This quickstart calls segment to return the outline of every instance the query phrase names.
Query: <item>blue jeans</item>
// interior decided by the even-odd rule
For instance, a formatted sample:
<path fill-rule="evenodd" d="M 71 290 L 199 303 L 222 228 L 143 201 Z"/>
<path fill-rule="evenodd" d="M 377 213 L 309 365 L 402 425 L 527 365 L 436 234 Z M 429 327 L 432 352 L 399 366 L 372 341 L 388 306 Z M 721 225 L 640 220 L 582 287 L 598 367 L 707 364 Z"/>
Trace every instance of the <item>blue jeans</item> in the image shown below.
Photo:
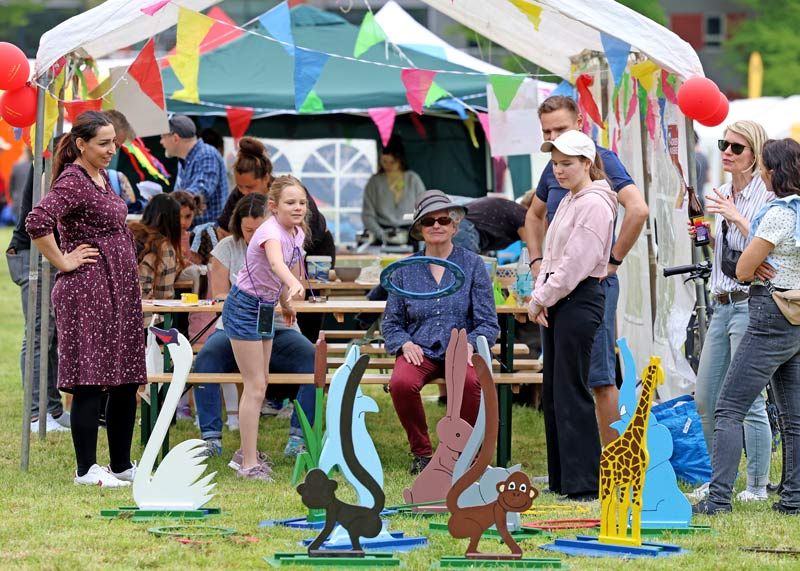
<path fill-rule="evenodd" d="M 619 281 L 617 275 L 612 275 L 600 282 L 605 295 L 605 301 L 603 318 L 593 340 L 588 382 L 590 387 L 611 386 L 616 385 L 616 359 L 615 346 L 616 336 L 615 323 L 619 294 Z"/>
<path fill-rule="evenodd" d="M 755 294 L 751 291 L 749 324 L 732 361 L 716 406 L 712 465 L 713 473 L 709 493 L 709 500 L 721 504 L 729 504 L 740 458 L 742 441 L 741 435 L 742 425 L 753 402 L 759 397 L 769 381 L 773 379 L 776 402 L 783 425 L 782 437 L 785 444 L 785 463 L 786 477 L 781 494 L 781 503 L 787 507 L 800 508 L 800 468 L 796 462 L 800 457 L 800 326 L 793 326 L 785 318 L 769 295 Z"/>
<path fill-rule="evenodd" d="M 725 305 L 717 303 L 704 341 L 698 369 L 695 396 L 698 413 L 701 419 L 710 459 L 713 458 L 713 447 L 715 428 L 715 410 L 719 403 L 720 394 L 733 357 L 746 333 L 749 320 L 748 301 L 743 301 Z M 768 482 L 771 446 L 771 434 L 764 396 L 760 392 L 754 399 L 744 419 L 744 433 L 747 458 L 747 484 L 754 487 L 764 487 Z"/>
<path fill-rule="evenodd" d="M 270 362 L 270 373 L 314 373 L 315 346 L 298 332 L 290 329 L 276 329 Z M 236 371 L 236 364 L 230 340 L 224 330 L 216 330 L 207 340 L 195 359 L 194 372 L 201 373 L 230 373 Z M 200 384 L 195 387 L 194 395 L 202 439 L 219 439 L 222 435 L 221 397 L 219 384 Z M 302 385 L 297 392 L 297 399 L 311 424 L 314 420 L 314 406 L 315 390 L 313 385 Z M 302 435 L 299 420 L 295 411 L 291 416 L 290 435 Z"/>

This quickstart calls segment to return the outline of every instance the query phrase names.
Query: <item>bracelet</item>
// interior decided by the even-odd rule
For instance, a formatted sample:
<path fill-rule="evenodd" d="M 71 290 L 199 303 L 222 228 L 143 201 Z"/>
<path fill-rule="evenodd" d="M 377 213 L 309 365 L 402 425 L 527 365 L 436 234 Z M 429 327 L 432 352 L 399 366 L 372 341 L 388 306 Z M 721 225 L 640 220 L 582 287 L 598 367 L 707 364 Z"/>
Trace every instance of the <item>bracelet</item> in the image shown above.
<path fill-rule="evenodd" d="M 613 255 L 614 254 L 610 254 L 608 263 L 612 265 L 619 266 L 624 262 L 621 260 L 616 259 Z"/>
<path fill-rule="evenodd" d="M 529 267 L 531 266 L 535 263 L 539 261 L 542 261 L 543 259 L 542 257 L 539 257 L 535 258 L 529 262 Z"/>

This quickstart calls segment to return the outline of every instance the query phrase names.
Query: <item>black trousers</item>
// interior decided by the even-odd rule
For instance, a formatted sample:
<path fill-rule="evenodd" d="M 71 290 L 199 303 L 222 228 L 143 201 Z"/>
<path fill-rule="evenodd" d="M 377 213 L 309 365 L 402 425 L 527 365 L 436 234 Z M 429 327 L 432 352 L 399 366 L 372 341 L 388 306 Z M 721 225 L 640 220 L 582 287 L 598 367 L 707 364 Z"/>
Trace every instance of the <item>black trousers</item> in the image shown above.
<path fill-rule="evenodd" d="M 604 292 L 597 278 L 586 278 L 568 295 L 548 310 L 548 327 L 542 328 L 543 360 L 543 385 L 542 406 L 544 415 L 550 491 L 560 494 L 598 494 L 599 460 L 601 448 L 592 392 L 588 384 L 591 351 L 596 331 L 601 322 L 604 310 Z"/>

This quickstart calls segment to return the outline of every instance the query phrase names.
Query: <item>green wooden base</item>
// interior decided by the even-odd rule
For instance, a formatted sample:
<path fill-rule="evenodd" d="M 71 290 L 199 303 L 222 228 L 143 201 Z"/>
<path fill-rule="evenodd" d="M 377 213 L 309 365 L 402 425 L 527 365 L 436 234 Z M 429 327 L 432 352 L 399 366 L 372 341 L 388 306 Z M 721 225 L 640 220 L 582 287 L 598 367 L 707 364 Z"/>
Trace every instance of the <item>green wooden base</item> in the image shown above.
<path fill-rule="evenodd" d="M 554 558 L 532 558 L 510 559 L 478 559 L 455 556 L 446 556 L 441 558 L 438 564 L 440 568 L 450 567 L 451 568 L 499 567 L 508 568 L 553 568 L 557 569 L 564 568 L 560 559 Z"/>
<path fill-rule="evenodd" d="M 512 539 L 519 541 L 535 537 L 540 537 L 546 533 L 540 529 L 530 528 L 521 528 L 523 529 L 511 532 Z M 439 522 L 431 522 L 428 529 L 432 532 L 445 533 L 449 533 L 447 524 Z M 487 529 L 482 535 L 483 538 L 501 540 L 501 535 L 494 529 Z"/>
<path fill-rule="evenodd" d="M 393 557 L 393 553 L 380 553 L 376 552 L 366 554 L 362 557 L 345 556 L 315 557 L 311 557 L 306 553 L 277 553 L 272 557 L 264 557 L 265 561 L 272 566 L 276 567 L 292 565 L 296 566 L 300 565 L 316 567 L 324 566 L 349 568 L 350 567 L 400 567 L 402 562 L 398 559 Z"/>
<path fill-rule="evenodd" d="M 200 520 L 212 516 L 221 515 L 221 508 L 207 508 L 196 510 L 170 510 L 166 511 L 154 510 L 141 510 L 136 507 L 121 507 L 117 509 L 110 509 L 102 510 L 100 515 L 105 518 L 128 519 L 135 521 L 150 521 L 162 519 L 191 520 Z"/>
<path fill-rule="evenodd" d="M 671 534 L 678 535 L 689 535 L 699 533 L 708 533 L 713 531 L 713 528 L 709 525 L 697 525 L 693 524 L 688 527 L 678 528 L 641 528 L 640 532 L 643 537 L 658 537 Z"/>

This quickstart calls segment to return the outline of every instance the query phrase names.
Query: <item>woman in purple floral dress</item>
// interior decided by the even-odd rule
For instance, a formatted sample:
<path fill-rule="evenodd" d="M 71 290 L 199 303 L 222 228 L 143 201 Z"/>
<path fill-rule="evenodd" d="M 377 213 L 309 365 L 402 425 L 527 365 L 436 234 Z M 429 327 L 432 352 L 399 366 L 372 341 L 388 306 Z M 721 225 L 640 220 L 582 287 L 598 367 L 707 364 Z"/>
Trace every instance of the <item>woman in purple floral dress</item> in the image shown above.
<path fill-rule="evenodd" d="M 111 189 L 105 170 L 116 151 L 114 128 L 105 113 L 89 111 L 79 115 L 70 132 L 60 140 L 53 162 L 53 183 L 50 191 L 26 218 L 26 227 L 35 245 L 58 271 L 52 294 L 52 300 L 58 332 L 59 358 L 58 386 L 60 390 L 73 393 L 72 414 L 72 435 L 77 461 L 75 483 L 113 487 L 127 486 L 133 481 L 135 467 L 129 458 L 136 413 L 136 392 L 139 385 L 146 383 L 146 375 L 141 302 L 135 246 L 126 224 L 127 206 Z M 98 418 L 104 390 L 108 393 L 106 416 L 110 463 L 105 469 L 96 463 Z M 60 248 L 55 242 L 53 231 L 57 225 L 60 237 Z"/>

